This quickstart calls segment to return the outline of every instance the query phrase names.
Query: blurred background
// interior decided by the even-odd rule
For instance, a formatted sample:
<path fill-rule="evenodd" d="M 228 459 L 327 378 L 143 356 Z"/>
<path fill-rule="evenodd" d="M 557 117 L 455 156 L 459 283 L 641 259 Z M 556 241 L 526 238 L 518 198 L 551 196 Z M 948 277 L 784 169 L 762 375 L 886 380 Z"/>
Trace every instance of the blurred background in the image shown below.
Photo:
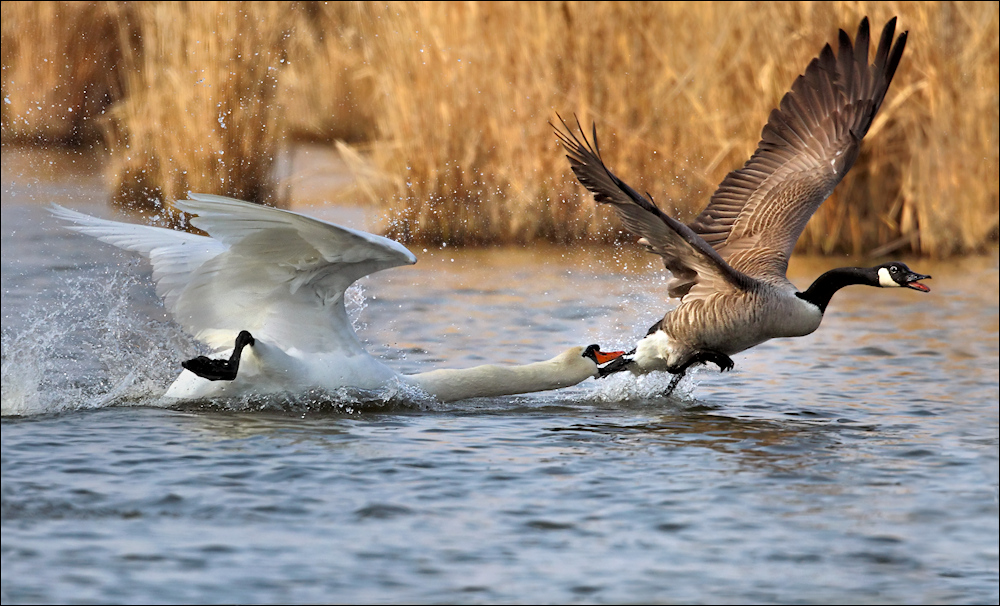
<path fill-rule="evenodd" d="M 281 206 L 294 205 L 296 194 L 281 176 L 302 167 L 302 149 L 328 148 L 343 176 L 320 197 L 339 204 L 364 205 L 381 217 L 378 230 L 402 241 L 475 245 L 616 240 L 622 234 L 608 213 L 599 213 L 571 173 L 548 123 L 576 115 L 587 129 L 596 121 L 605 160 L 617 174 L 683 221 L 693 218 L 728 171 L 741 167 L 755 148 L 768 114 L 814 56 L 844 28 L 853 38 L 862 17 L 869 16 L 874 39 L 891 16 L 910 34 L 901 65 L 853 170 L 811 221 L 798 248 L 811 253 L 955 255 L 989 250 L 998 240 L 998 40 L 998 2 L 785 2 L 781 3 L 563 2 L 511 3 L 473 2 L 2 2 L 2 141 L 5 148 L 30 146 L 63 147 L 98 156 L 116 204 L 143 210 L 165 207 L 189 191 L 211 192 Z"/>

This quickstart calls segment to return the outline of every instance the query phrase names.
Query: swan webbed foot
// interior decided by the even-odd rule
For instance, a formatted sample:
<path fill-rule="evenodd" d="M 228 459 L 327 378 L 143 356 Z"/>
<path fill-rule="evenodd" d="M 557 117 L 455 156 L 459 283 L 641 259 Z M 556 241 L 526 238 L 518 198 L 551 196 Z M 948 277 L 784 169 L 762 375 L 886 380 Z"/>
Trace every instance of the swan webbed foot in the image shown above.
<path fill-rule="evenodd" d="M 242 330 L 236 338 L 233 352 L 228 360 L 212 359 L 205 356 L 201 356 L 182 362 L 182 367 L 202 378 L 213 381 L 223 380 L 228 381 L 235 380 L 238 372 L 241 354 L 244 347 L 248 345 L 253 346 L 256 341 L 248 331 Z"/>

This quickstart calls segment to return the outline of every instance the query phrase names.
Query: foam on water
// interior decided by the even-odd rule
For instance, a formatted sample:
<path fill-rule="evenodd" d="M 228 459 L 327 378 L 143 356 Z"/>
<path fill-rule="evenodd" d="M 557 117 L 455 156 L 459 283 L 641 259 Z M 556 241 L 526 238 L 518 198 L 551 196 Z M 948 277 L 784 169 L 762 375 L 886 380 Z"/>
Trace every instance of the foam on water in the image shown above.
<path fill-rule="evenodd" d="M 311 389 L 302 392 L 260 395 L 248 395 L 235 398 L 218 398 L 181 402 L 161 400 L 162 404 L 178 410 L 216 410 L 248 412 L 327 413 L 350 415 L 375 412 L 392 412 L 425 410 L 438 404 L 432 397 L 415 387 L 399 382 L 394 382 L 376 390 L 364 390 L 352 388 L 324 389 Z"/>

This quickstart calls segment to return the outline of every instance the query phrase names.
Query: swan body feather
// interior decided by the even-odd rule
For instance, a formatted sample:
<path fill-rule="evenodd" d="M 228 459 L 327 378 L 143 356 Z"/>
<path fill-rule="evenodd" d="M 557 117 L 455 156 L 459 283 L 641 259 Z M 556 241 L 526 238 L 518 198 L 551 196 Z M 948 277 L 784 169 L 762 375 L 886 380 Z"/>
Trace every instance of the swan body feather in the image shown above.
<path fill-rule="evenodd" d="M 345 308 L 344 291 L 359 278 L 389 268 L 416 263 L 416 257 L 401 244 L 390 239 L 291 212 L 215 195 L 191 194 L 189 199 L 175 202 L 178 209 L 195 215 L 190 224 L 208 233 L 208 237 L 170 229 L 101 219 L 56 205 L 50 211 L 71 229 L 150 259 L 156 291 L 173 317 L 186 331 L 216 351 L 211 358 L 227 358 L 240 331 L 253 333 L 253 343 L 244 349 L 235 380 L 209 380 L 185 369 L 163 395 L 169 398 L 195 399 L 345 387 L 372 390 L 396 382 L 414 386 L 443 401 L 483 396 L 498 396 L 566 387 L 598 375 L 599 364 L 583 347 L 575 347 L 546 362 L 510 367 L 488 365 L 469 369 L 445 369 L 413 375 L 401 375 L 368 353 L 357 338 Z"/>

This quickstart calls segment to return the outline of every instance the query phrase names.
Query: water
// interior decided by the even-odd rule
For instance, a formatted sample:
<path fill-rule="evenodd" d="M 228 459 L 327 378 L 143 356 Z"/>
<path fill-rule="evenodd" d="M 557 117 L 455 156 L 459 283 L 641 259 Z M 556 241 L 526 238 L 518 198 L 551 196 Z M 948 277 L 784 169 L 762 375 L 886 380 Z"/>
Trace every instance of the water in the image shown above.
<path fill-rule="evenodd" d="M 116 217 L 94 167 L 23 156 L 4 152 L 2 217 L 3 415 L 2 426 L 2 598 L 4 603 L 397 603 L 401 602 L 550 603 L 998 603 L 998 255 L 937 263 L 911 259 L 914 270 L 934 275 L 931 294 L 852 288 L 838 293 L 819 332 L 804 338 L 773 341 L 734 357 L 735 371 L 698 370 L 669 399 L 661 396 L 667 377 L 615 377 L 545 394 L 438 404 L 396 393 L 308 395 L 302 399 L 161 408 L 157 398 L 177 373 L 179 361 L 202 350 L 166 317 L 149 283 L 149 267 L 104 244 L 59 229 L 44 211 L 50 201 L 100 215 Z M 544 360 L 573 344 L 628 348 L 663 309 L 661 275 L 654 260 L 626 249 L 430 250 L 414 247 L 420 262 L 366 279 L 351 304 L 366 345 L 400 371 Z M 800 285 L 842 260 L 794 261 L 790 276 Z"/>

